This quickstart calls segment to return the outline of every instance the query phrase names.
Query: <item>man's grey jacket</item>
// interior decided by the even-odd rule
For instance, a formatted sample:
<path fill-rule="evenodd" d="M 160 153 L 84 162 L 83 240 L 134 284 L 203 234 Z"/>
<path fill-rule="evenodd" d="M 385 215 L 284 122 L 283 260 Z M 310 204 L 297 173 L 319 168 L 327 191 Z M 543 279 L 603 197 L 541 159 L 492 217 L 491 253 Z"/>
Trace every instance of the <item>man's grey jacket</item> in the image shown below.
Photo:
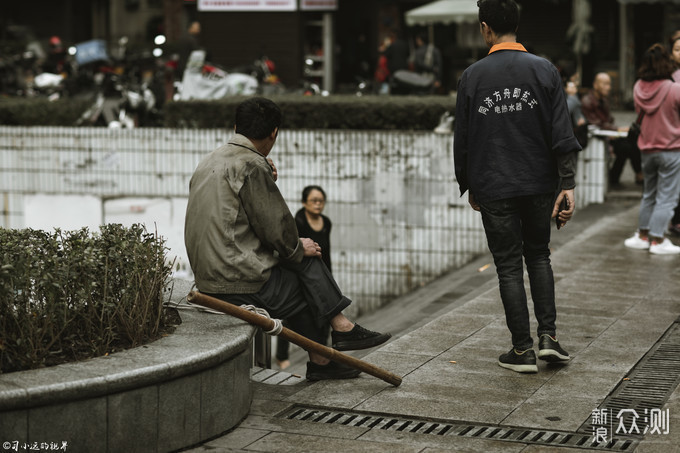
<path fill-rule="evenodd" d="M 274 180 L 272 170 L 265 158 L 247 137 L 235 133 L 227 144 L 213 151 L 200 162 L 191 179 L 185 223 L 185 245 L 197 287 L 201 292 L 223 294 L 255 294 L 270 277 L 272 267 L 276 266 L 280 259 L 299 262 L 303 259 L 303 247 L 299 238 L 295 221 Z"/>

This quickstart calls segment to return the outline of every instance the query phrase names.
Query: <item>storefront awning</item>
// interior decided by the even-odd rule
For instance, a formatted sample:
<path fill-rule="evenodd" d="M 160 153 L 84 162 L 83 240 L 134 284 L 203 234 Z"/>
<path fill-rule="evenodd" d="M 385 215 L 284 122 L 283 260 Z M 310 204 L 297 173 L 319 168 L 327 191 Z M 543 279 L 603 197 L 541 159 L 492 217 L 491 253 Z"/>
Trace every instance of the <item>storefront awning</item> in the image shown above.
<path fill-rule="evenodd" d="M 437 23 L 449 24 L 450 23 L 478 23 L 478 8 L 475 0 L 438 0 L 406 12 L 405 17 L 406 24 L 409 26 L 426 25 Z"/>

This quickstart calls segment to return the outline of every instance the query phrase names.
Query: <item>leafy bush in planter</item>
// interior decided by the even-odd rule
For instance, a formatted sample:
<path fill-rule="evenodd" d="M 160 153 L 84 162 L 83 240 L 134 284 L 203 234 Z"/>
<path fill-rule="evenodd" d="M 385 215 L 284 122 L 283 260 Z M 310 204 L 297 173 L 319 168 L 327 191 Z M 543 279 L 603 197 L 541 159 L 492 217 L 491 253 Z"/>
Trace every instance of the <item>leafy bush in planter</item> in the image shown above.
<path fill-rule="evenodd" d="M 166 261 L 164 241 L 155 234 L 147 233 L 143 226 L 137 225 L 127 228 L 116 223 L 101 226 L 98 234 L 90 234 L 87 229 L 65 232 L 57 229 L 52 233 L 34 229 L 13 230 L 0 228 L 0 353 L 0 373 L 36 368 L 99 355 L 138 345 L 156 338 L 164 325 L 163 292 L 169 281 L 172 265 Z"/>

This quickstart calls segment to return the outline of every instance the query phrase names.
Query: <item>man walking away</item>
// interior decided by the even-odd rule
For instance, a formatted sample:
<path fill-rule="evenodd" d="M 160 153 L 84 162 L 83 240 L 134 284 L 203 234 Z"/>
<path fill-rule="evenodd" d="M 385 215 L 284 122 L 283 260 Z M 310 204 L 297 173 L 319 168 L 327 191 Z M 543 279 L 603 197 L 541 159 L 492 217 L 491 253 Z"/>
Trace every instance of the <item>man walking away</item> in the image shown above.
<path fill-rule="evenodd" d="M 562 362 L 570 359 L 569 353 L 562 348 L 556 337 L 556 314 L 553 273 L 550 262 L 551 217 L 557 217 L 563 225 L 574 213 L 574 178 L 577 153 L 581 148 L 574 136 L 559 72 L 549 61 L 528 53 L 515 39 L 520 15 L 515 0 L 478 0 L 480 31 L 491 52 L 485 57 L 465 70 L 460 81 L 457 97 L 454 143 L 455 171 L 462 195 L 468 190 L 470 206 L 481 213 L 489 248 L 494 258 L 508 327 L 511 333 L 513 348 L 498 359 L 499 366 L 518 372 L 533 373 L 538 371 L 531 333 L 523 275 L 523 256 L 528 270 L 535 315 L 538 322 L 539 358 L 551 362 Z M 565 209 L 558 208 L 565 197 L 569 206 Z"/>

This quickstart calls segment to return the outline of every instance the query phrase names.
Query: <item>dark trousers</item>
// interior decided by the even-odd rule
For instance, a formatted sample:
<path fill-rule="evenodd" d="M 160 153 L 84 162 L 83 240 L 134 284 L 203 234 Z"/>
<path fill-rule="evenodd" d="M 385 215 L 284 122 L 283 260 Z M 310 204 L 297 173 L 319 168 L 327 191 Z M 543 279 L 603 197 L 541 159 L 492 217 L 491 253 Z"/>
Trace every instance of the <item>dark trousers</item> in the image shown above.
<path fill-rule="evenodd" d="M 615 158 L 609 173 L 609 180 L 611 184 L 618 184 L 625 165 L 626 160 L 630 159 L 631 165 L 636 174 L 642 173 L 641 155 L 640 150 L 626 138 L 619 138 L 611 141 Z"/>
<path fill-rule="evenodd" d="M 542 195 L 525 196 L 480 203 L 483 223 L 489 248 L 494 258 L 498 276 L 500 292 L 505 312 L 507 324 L 512 336 L 512 345 L 519 350 L 532 348 L 533 342 L 531 335 L 528 309 L 523 275 L 524 271 L 522 257 L 526 263 L 534 307 L 534 313 L 538 322 L 538 335 L 547 334 L 554 336 L 556 315 L 553 274 L 550 262 L 550 249 L 551 215 L 554 203 L 554 194 L 540 194 Z"/>
<path fill-rule="evenodd" d="M 676 225 L 680 224 L 680 203 L 678 203 L 678 204 L 674 210 L 674 215 L 671 221 L 672 225 Z"/>
<path fill-rule="evenodd" d="M 329 321 L 352 303 L 343 295 L 331 274 L 321 259 L 305 257 L 301 263 L 283 263 L 273 268 L 269 279 L 257 293 L 251 294 L 208 294 L 211 296 L 236 305 L 248 304 L 263 308 L 274 318 L 284 319 L 287 327 L 304 336 L 321 344 L 326 344 L 329 330 Z"/>

